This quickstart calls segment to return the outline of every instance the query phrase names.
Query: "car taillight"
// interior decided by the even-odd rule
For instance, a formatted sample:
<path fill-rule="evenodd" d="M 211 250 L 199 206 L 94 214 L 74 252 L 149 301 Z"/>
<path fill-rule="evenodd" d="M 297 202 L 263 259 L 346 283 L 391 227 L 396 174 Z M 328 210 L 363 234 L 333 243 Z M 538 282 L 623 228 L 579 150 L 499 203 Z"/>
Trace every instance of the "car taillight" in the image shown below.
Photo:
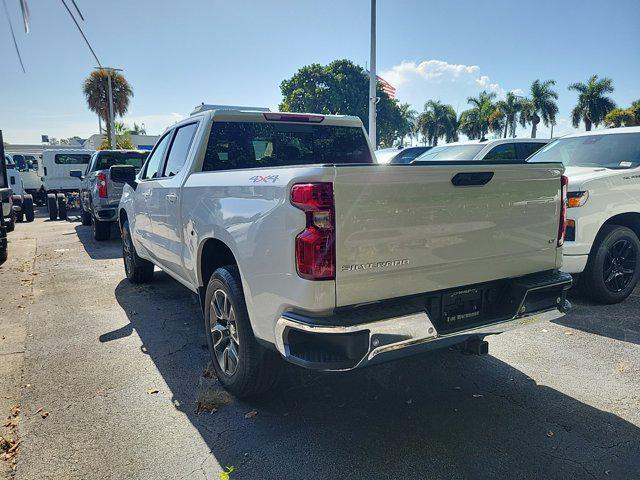
<path fill-rule="evenodd" d="M 297 235 L 295 247 L 297 273 L 300 277 L 311 280 L 335 280 L 335 209 L 332 183 L 324 182 L 322 183 L 294 184 L 291 190 L 291 203 L 296 207 L 304 211 L 306 216 L 306 227 L 304 231 Z"/>
<path fill-rule="evenodd" d="M 98 190 L 98 194 L 99 198 L 107 198 L 108 196 L 107 187 L 107 183 L 106 174 L 102 173 L 98 173 L 96 176 Z"/>
<path fill-rule="evenodd" d="M 558 238 L 557 245 L 562 246 L 564 242 L 566 232 L 567 218 L 567 202 L 568 180 L 568 176 L 562 175 L 561 179 L 560 214 L 559 223 Z"/>
<path fill-rule="evenodd" d="M 308 123 L 321 123 L 324 119 L 324 115 L 312 114 L 286 113 L 263 113 L 264 118 L 269 121 L 301 122 Z"/>

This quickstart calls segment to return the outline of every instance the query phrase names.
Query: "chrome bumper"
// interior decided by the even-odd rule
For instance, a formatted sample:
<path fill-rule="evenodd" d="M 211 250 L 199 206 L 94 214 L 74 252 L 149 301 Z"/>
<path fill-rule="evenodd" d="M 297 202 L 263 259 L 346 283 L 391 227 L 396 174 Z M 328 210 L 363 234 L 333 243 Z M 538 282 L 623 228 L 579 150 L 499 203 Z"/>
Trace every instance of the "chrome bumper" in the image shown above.
<path fill-rule="evenodd" d="M 333 326 L 309 324 L 290 318 L 285 314 L 278 319 L 276 326 L 276 347 L 282 356 L 293 363 L 310 368 L 328 371 L 345 371 L 384 361 L 411 355 L 420 352 L 444 347 L 463 342 L 469 338 L 499 334 L 522 326 L 544 321 L 551 321 L 563 317 L 565 313 L 556 309 L 524 316 L 445 334 L 439 334 L 426 313 L 424 312 L 369 323 L 350 326 Z M 332 368 L 329 364 L 325 367 L 320 365 L 314 366 L 306 365 L 292 357 L 286 339 L 287 329 L 294 329 L 310 333 L 325 334 L 343 334 L 367 332 L 369 349 L 354 366 Z M 564 309 L 570 308 L 568 301 Z M 414 349 L 410 347 L 423 347 Z"/>

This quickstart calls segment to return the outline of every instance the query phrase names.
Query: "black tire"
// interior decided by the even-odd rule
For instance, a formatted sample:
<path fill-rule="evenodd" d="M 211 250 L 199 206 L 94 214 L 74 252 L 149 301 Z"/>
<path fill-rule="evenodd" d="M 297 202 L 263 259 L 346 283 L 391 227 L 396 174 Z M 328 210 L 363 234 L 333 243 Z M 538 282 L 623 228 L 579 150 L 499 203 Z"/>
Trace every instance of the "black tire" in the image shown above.
<path fill-rule="evenodd" d="M 49 215 L 49 219 L 52 221 L 57 219 L 58 213 L 58 204 L 57 199 L 55 194 L 47 194 L 47 204 Z"/>
<path fill-rule="evenodd" d="M 23 196 L 23 209 L 25 217 L 27 222 L 33 222 L 35 217 L 34 202 L 32 194 L 27 194 Z"/>
<path fill-rule="evenodd" d="M 205 331 L 211 356 L 211 360 L 219 380 L 228 391 L 239 398 L 253 397 L 266 392 L 274 386 L 278 379 L 281 365 L 281 361 L 277 353 L 261 346 L 256 340 L 252 329 L 247 311 L 239 273 L 235 265 L 218 268 L 212 275 L 207 286 L 205 300 Z M 228 299 L 230 306 L 229 312 L 233 312 L 234 321 L 225 321 L 216 314 L 216 307 L 212 306 L 214 294 L 219 295 L 218 290 L 223 291 Z M 225 371 L 224 360 L 219 359 L 221 349 L 226 350 L 221 342 L 215 340 L 224 338 L 228 339 L 226 345 L 233 345 L 233 354 L 237 360 L 234 371 L 230 373 Z M 226 324 L 228 335 L 222 335 L 216 327 L 224 328 Z M 214 328 L 218 335 L 214 340 Z M 217 352 L 214 343 L 218 345 Z M 232 354 L 228 352 L 227 359 Z"/>
<path fill-rule="evenodd" d="M 123 256 L 125 271 L 128 280 L 135 284 L 148 283 L 153 279 L 154 269 L 154 264 L 151 262 L 138 256 L 132 241 L 128 220 L 126 220 L 122 226 L 122 240 Z"/>
<path fill-rule="evenodd" d="M 12 210 L 8 219 L 5 219 L 5 223 L 6 231 L 7 233 L 11 232 L 15 230 L 16 216 L 16 211 Z"/>
<path fill-rule="evenodd" d="M 13 195 L 12 198 L 12 202 L 14 207 L 19 207 L 18 211 L 14 210 L 14 218 L 16 223 L 22 223 L 24 219 L 23 198 L 21 195 Z"/>
<path fill-rule="evenodd" d="M 61 220 L 66 220 L 67 218 L 67 200 L 65 194 L 61 193 L 57 194 L 58 217 Z"/>
<path fill-rule="evenodd" d="M 92 216 L 91 212 L 86 211 L 82 209 L 81 216 L 82 226 L 88 226 L 92 225 Z"/>
<path fill-rule="evenodd" d="M 640 276 L 640 241 L 635 233 L 629 228 L 615 225 L 606 225 L 602 229 L 597 238 L 586 267 L 580 278 L 582 295 L 594 301 L 605 304 L 611 304 L 618 303 L 626 299 L 633 291 Z"/>
<path fill-rule="evenodd" d="M 2 265 L 8 258 L 8 250 L 9 249 L 0 247 L 0 265 Z"/>
<path fill-rule="evenodd" d="M 111 235 L 111 222 L 101 221 L 93 217 L 92 221 L 93 227 L 93 233 L 95 241 L 104 241 L 109 239 Z"/>

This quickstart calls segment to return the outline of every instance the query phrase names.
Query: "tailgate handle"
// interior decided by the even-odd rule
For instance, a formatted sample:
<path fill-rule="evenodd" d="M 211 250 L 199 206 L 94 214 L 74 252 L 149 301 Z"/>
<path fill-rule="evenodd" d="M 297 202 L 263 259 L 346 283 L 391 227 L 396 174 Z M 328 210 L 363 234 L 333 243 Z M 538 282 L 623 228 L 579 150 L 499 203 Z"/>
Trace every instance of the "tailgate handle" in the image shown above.
<path fill-rule="evenodd" d="M 482 186 L 488 183 L 494 176 L 494 172 L 465 172 L 463 173 L 458 173 L 452 178 L 451 183 L 455 186 Z"/>

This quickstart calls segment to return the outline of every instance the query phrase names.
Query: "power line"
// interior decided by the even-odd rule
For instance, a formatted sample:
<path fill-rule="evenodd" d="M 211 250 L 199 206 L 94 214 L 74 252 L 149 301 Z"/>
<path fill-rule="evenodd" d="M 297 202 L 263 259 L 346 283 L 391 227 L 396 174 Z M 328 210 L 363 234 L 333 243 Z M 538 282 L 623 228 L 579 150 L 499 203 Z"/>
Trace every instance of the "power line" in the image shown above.
<path fill-rule="evenodd" d="M 14 31 L 9 14 L 9 11 L 6 2 L 6 0 L 3 0 L 3 3 L 5 12 L 10 29 L 15 49 L 21 66 L 24 74 L 26 72 L 21 55 L 19 50 Z"/>
<path fill-rule="evenodd" d="M 64 0 L 60 0 L 68 12 L 71 17 L 84 40 L 94 57 L 99 66 L 102 67 L 101 63 L 83 31 L 80 26 L 70 9 Z M 80 15 L 82 19 L 82 15 L 80 14 Z M 5 1 L 7 0 L 2 0 Z M 74 4 L 75 6 L 75 1 Z M 77 5 L 76 8 L 77 10 Z"/>

